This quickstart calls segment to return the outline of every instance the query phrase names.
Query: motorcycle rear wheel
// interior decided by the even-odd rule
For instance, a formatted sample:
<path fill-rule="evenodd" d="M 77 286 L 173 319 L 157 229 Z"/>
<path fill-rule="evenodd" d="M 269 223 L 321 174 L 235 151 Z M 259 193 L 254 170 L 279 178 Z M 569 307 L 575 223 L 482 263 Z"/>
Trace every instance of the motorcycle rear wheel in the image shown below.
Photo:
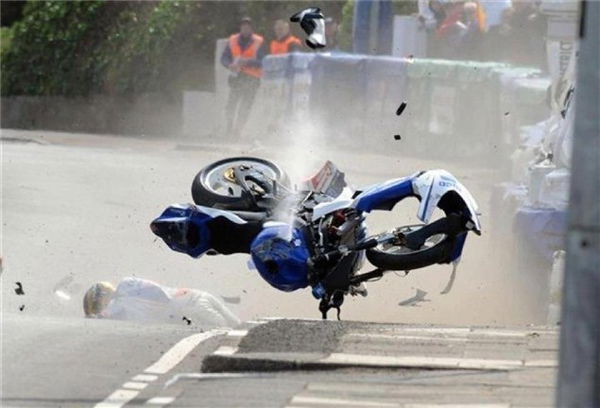
<path fill-rule="evenodd" d="M 408 271 L 425 267 L 439 263 L 448 263 L 456 242 L 455 236 L 451 236 L 444 234 L 435 234 L 427 238 L 424 245 L 420 249 L 412 250 L 404 246 L 392 245 L 380 245 L 366 251 L 366 256 L 369 262 L 378 268 L 384 270 L 389 270 Z M 403 232 L 409 232 L 421 227 L 415 225 L 403 227 Z"/>
<path fill-rule="evenodd" d="M 280 184 L 287 186 L 289 185 L 289 179 L 287 175 L 278 165 L 271 161 L 263 159 L 251 157 L 233 157 L 217 161 L 201 169 L 194 178 L 192 183 L 191 190 L 193 200 L 195 204 L 210 207 L 235 211 L 259 211 L 254 202 L 247 194 L 243 194 L 241 187 L 231 180 L 230 174 L 228 174 L 229 169 L 241 165 L 245 165 L 254 167 L 266 174 L 270 178 L 275 180 Z"/>

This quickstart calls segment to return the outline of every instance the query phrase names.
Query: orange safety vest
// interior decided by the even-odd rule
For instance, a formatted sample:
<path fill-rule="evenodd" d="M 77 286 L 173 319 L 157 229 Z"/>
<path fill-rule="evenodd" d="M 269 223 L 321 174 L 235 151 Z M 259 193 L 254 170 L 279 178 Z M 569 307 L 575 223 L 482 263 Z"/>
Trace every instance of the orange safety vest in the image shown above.
<path fill-rule="evenodd" d="M 235 34 L 230 36 L 229 41 L 229 45 L 232 55 L 234 59 L 241 57 L 247 59 L 256 59 L 258 50 L 263 42 L 263 37 L 256 34 L 252 34 L 252 38 L 251 43 L 246 49 L 242 50 L 239 44 L 239 38 L 240 34 Z M 262 69 L 260 68 L 243 66 L 239 69 L 246 74 L 254 77 L 259 78 L 262 76 Z"/>
<path fill-rule="evenodd" d="M 288 35 L 283 41 L 276 40 L 272 40 L 270 44 L 270 54 L 275 55 L 289 53 L 289 48 L 291 44 L 297 44 L 299 47 L 301 44 L 300 40 L 296 37 L 292 35 Z"/>

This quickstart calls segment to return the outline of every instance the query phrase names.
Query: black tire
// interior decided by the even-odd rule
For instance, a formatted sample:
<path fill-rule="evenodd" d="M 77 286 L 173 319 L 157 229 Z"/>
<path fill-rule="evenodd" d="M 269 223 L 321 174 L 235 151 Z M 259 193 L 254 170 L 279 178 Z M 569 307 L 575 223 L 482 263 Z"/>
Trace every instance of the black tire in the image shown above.
<path fill-rule="evenodd" d="M 456 242 L 456 237 L 447 236 L 441 241 L 435 245 L 429 248 L 403 254 L 392 254 L 378 249 L 377 247 L 366 251 L 366 256 L 369 262 L 378 268 L 384 270 L 398 270 L 405 271 L 417 269 L 440 263 L 448 263 Z"/>
<path fill-rule="evenodd" d="M 255 162 L 268 167 L 275 173 L 276 178 L 279 183 L 289 187 L 289 179 L 286 173 L 276 164 L 268 160 L 251 157 L 232 157 L 217 161 L 201 169 L 193 180 L 191 188 L 192 197 L 195 204 L 204 206 L 230 210 L 245 211 L 258 211 L 251 197 L 247 196 L 233 196 L 218 194 L 210 188 L 207 182 L 207 175 L 215 168 L 225 165 L 229 162 L 234 163 L 238 161 Z"/>

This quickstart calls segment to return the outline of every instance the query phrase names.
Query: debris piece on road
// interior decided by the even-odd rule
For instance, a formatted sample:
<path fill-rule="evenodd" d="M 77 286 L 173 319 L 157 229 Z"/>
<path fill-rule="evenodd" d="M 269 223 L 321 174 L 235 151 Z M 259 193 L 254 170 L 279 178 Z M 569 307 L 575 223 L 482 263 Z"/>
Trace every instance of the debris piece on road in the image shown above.
<path fill-rule="evenodd" d="M 74 280 L 74 275 L 71 273 L 61 279 L 57 282 L 53 289 L 54 294 L 61 299 L 67 301 L 71 299 L 71 295 L 69 293 L 74 291 L 69 289 Z"/>
<path fill-rule="evenodd" d="M 396 115 L 399 116 L 402 114 L 405 109 L 407 105 L 407 103 L 406 102 L 402 102 L 399 107 L 398 107 L 396 111 Z"/>
<path fill-rule="evenodd" d="M 305 42 L 311 49 L 322 48 L 326 47 L 325 24 L 324 16 L 318 7 L 310 7 L 296 13 L 290 17 L 290 21 L 299 23 L 301 27 L 308 36 Z"/>
<path fill-rule="evenodd" d="M 182 320 L 186 322 L 188 324 L 186 325 L 191 325 L 192 321 L 186 317 L 184 315 L 182 319 Z"/>
<path fill-rule="evenodd" d="M 226 297 L 228 296 L 221 296 L 224 302 L 232 304 L 239 304 L 241 300 L 240 296 Z"/>
<path fill-rule="evenodd" d="M 398 306 L 416 306 L 418 303 L 423 302 L 430 301 L 427 299 L 425 299 L 427 292 L 417 288 L 416 294 L 412 297 L 399 302 Z"/>
<path fill-rule="evenodd" d="M 24 295 L 25 293 L 23 289 L 22 284 L 21 282 L 16 282 L 14 283 L 18 286 L 14 289 L 17 295 Z"/>

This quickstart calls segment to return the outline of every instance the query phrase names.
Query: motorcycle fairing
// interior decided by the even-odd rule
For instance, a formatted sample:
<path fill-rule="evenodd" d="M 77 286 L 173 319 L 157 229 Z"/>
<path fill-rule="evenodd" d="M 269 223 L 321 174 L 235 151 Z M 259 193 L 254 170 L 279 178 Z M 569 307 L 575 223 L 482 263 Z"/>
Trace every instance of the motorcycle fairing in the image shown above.
<path fill-rule="evenodd" d="M 365 212 L 369 212 L 373 210 L 391 210 L 397 202 L 407 197 L 415 196 L 413 189 L 413 179 L 416 175 L 398 179 L 390 180 L 383 183 L 377 184 L 369 187 L 360 193 L 355 199 L 352 206 L 359 211 Z"/>
<path fill-rule="evenodd" d="M 333 212 L 344 208 L 348 208 L 353 202 L 352 198 L 353 192 L 350 188 L 344 187 L 341 194 L 337 197 L 331 201 L 326 202 L 318 204 L 313 208 L 312 221 L 316 220 L 324 216 Z"/>
<path fill-rule="evenodd" d="M 469 213 L 471 220 L 475 225 L 475 231 L 480 233 L 481 229 L 478 206 L 475 200 L 468 190 L 451 174 L 444 170 L 439 169 L 437 170 L 430 170 L 422 173 L 412 179 L 412 189 L 416 195 L 420 196 L 420 204 L 417 215 L 419 219 L 425 223 L 428 223 L 435 209 L 445 195 L 451 192 L 455 192 L 460 197 Z"/>
<path fill-rule="evenodd" d="M 217 209 L 215 208 L 197 205 L 194 205 L 198 211 L 211 217 L 214 218 L 222 216 L 237 224 L 245 224 L 248 222 L 233 213 L 229 211 Z M 173 206 L 181 206 L 180 204 L 176 204 Z"/>

